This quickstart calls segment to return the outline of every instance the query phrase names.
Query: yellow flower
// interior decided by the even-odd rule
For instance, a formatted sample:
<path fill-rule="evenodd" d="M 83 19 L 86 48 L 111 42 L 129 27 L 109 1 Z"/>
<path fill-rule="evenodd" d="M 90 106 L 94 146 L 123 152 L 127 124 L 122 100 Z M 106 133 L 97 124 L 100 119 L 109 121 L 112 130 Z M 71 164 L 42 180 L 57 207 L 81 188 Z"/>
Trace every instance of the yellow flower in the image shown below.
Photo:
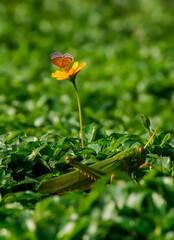
<path fill-rule="evenodd" d="M 54 73 L 52 73 L 51 77 L 56 78 L 58 80 L 63 80 L 67 79 L 69 80 L 73 79 L 76 75 L 86 64 L 86 62 L 84 62 L 78 66 L 78 62 L 74 62 L 73 66 L 69 68 L 67 68 L 63 70 L 62 71 L 58 70 Z"/>

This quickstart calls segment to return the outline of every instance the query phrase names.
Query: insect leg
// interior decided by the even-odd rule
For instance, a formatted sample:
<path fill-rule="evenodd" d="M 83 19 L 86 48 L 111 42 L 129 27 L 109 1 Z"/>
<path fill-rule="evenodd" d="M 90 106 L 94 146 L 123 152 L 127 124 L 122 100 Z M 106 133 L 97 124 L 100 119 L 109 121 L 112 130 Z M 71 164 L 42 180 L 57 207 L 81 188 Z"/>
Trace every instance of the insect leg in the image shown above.
<path fill-rule="evenodd" d="M 145 163 L 141 165 L 140 164 L 139 168 L 145 168 L 143 167 L 149 166 L 153 168 L 155 167 L 149 163 Z"/>
<path fill-rule="evenodd" d="M 114 178 L 115 178 L 115 174 L 112 174 L 110 178 L 110 183 L 111 185 Z"/>

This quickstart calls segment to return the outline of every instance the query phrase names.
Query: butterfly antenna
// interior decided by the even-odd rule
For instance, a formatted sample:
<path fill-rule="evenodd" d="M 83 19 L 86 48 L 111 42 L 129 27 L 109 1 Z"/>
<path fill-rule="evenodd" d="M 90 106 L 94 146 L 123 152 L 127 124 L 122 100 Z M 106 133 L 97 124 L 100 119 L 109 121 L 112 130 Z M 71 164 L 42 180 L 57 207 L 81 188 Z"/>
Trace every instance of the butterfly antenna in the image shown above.
<path fill-rule="evenodd" d="M 160 125 L 160 123 L 157 127 L 148 141 L 145 145 L 144 148 L 145 149 L 151 141 L 155 135 Z"/>

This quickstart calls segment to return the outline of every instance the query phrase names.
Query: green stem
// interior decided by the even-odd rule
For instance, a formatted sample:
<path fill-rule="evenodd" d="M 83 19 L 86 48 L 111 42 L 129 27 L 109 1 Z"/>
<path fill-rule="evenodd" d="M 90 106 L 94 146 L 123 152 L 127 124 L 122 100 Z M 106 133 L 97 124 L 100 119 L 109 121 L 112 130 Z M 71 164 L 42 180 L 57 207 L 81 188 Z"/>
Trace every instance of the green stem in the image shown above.
<path fill-rule="evenodd" d="M 76 94 L 77 98 L 78 105 L 79 115 L 80 127 L 81 141 L 82 148 L 84 148 L 83 136 L 83 132 L 82 119 L 81 107 L 79 95 L 77 87 L 75 83 L 75 78 L 74 81 L 70 81 L 72 82 L 75 89 Z M 84 158 L 84 153 L 83 156 Z"/>

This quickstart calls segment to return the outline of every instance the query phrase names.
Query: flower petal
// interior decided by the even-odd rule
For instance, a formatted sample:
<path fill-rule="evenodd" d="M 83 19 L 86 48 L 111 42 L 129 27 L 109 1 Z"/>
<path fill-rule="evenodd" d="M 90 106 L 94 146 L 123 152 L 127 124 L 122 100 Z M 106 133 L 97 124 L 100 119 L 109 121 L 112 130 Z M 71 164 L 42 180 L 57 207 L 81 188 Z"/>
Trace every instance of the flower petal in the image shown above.
<path fill-rule="evenodd" d="M 77 74 L 86 64 L 86 62 L 83 62 L 83 63 L 79 65 L 79 66 L 75 71 Z"/>
<path fill-rule="evenodd" d="M 62 80 L 69 79 L 69 76 L 60 76 L 55 78 L 58 80 Z"/>
<path fill-rule="evenodd" d="M 55 73 L 53 73 L 52 72 L 51 77 L 58 79 L 56 80 L 60 80 L 69 79 L 69 80 L 77 74 L 86 64 L 85 62 L 81 64 L 78 67 L 78 62 L 74 62 L 73 66 L 69 68 L 67 68 L 61 71 L 59 70 L 55 71 Z"/>
<path fill-rule="evenodd" d="M 53 77 L 57 79 L 58 80 L 68 79 L 69 78 L 69 74 L 67 72 L 63 71 L 61 71 L 57 70 L 56 72 L 51 74 L 51 77 Z"/>
<path fill-rule="evenodd" d="M 74 63 L 72 67 L 72 69 L 76 70 L 74 69 L 78 68 L 78 61 L 74 62 Z"/>
<path fill-rule="evenodd" d="M 59 74 L 63 72 L 59 70 L 57 70 L 56 69 L 55 74 Z"/>
<path fill-rule="evenodd" d="M 58 76 L 54 73 L 52 73 L 51 76 L 52 77 L 54 78 Z"/>
<path fill-rule="evenodd" d="M 69 74 L 68 72 L 69 76 L 75 75 L 75 71 L 72 67 L 70 70 L 69 68 Z"/>
<path fill-rule="evenodd" d="M 63 72 L 58 70 L 54 73 L 53 72 L 51 76 L 54 77 L 61 75 Z"/>

